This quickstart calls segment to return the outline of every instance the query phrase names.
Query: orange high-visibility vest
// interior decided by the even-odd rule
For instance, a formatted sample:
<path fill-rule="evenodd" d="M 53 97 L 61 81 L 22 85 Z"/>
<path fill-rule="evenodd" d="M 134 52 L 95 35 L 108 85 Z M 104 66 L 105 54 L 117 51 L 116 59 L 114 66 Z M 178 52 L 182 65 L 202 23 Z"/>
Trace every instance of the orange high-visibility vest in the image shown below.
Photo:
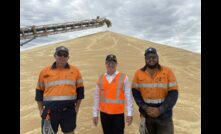
<path fill-rule="evenodd" d="M 98 83 L 99 89 L 100 87 L 100 93 L 99 91 L 100 97 L 100 111 L 110 114 L 119 114 L 124 113 L 124 102 L 125 98 L 124 93 L 124 81 L 126 77 L 126 75 L 121 73 L 118 73 L 112 81 L 113 82 L 109 83 L 105 75 L 101 75 L 99 78 Z"/>
<path fill-rule="evenodd" d="M 37 90 L 41 90 L 44 91 L 43 97 L 43 101 L 49 101 L 68 100 L 75 100 L 77 99 L 77 95 L 76 88 L 81 87 L 83 86 L 83 82 L 79 69 L 74 66 L 70 65 L 70 68 L 68 69 L 52 69 L 51 66 L 49 66 L 43 69 L 40 74 L 37 86 Z"/>

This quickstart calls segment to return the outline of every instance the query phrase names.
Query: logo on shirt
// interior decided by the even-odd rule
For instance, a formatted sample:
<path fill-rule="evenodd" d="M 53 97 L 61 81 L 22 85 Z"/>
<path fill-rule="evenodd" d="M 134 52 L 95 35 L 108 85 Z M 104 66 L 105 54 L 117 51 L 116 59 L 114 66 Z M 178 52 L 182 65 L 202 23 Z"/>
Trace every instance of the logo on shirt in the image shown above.
<path fill-rule="evenodd" d="M 161 82 L 162 80 L 162 78 L 161 77 L 157 77 L 156 80 L 156 82 Z"/>
<path fill-rule="evenodd" d="M 50 76 L 47 74 L 42 77 L 47 78 Z"/>

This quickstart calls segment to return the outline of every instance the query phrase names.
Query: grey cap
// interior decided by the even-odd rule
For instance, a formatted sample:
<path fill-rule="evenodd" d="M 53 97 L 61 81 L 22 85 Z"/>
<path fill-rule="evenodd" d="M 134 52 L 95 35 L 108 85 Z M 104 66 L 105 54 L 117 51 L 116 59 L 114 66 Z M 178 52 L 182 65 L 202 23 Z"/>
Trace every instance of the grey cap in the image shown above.
<path fill-rule="evenodd" d="M 57 54 L 59 52 L 67 52 L 65 53 L 69 54 L 69 52 L 68 48 L 67 48 L 63 46 L 60 46 L 55 49 L 55 54 Z"/>

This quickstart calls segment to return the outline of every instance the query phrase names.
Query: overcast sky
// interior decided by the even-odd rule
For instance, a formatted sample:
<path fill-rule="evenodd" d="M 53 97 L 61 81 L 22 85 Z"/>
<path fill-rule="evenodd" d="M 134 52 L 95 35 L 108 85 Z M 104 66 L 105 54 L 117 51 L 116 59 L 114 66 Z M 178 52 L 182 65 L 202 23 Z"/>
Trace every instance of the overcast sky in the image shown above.
<path fill-rule="evenodd" d="M 161 43 L 168 45 L 186 49 L 195 52 L 201 53 L 201 0 L 20 0 L 20 27 L 25 26 L 37 25 L 84 20 L 93 19 L 97 16 L 104 17 L 112 21 L 112 28 L 107 28 L 106 26 L 99 28 L 80 31 L 49 36 L 47 37 L 40 37 L 23 47 L 25 47 L 62 40 L 73 38 L 88 34 L 106 30 L 123 34 L 154 42 Z"/>

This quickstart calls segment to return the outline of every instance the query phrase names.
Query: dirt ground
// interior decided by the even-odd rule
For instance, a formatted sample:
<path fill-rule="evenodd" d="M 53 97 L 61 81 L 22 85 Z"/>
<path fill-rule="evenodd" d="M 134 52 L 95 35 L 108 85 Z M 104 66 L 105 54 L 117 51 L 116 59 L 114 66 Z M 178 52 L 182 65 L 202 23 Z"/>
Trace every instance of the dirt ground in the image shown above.
<path fill-rule="evenodd" d="M 131 81 L 136 70 L 144 65 L 144 58 L 143 53 L 147 47 L 155 47 L 158 51 L 160 60 L 160 64 L 170 67 L 176 75 L 179 86 L 179 97 L 176 105 L 175 105 L 173 114 L 175 134 L 201 134 L 201 59 L 201 55 L 199 54 L 176 48 L 150 42 L 112 32 L 102 32 L 55 44 L 54 45 L 44 46 L 21 52 L 20 61 L 20 134 L 40 134 L 40 118 L 37 105 L 34 99 L 37 80 L 40 70 L 44 67 L 51 64 L 54 60 L 53 56 L 54 50 L 57 46 L 63 45 L 69 48 L 70 54 L 69 63 L 77 66 L 80 70 L 84 80 L 85 90 L 85 99 L 83 100 L 78 113 L 77 122 L 76 134 L 102 134 L 102 131 L 100 121 L 96 128 L 92 123 L 92 116 L 93 94 L 95 90 L 95 85 L 99 74 L 105 72 L 104 62 L 106 55 L 112 53 L 116 55 L 118 59 L 118 71 L 126 73 Z M 134 101 L 134 119 L 132 125 L 125 127 L 125 134 L 139 134 L 138 129 L 140 120 L 137 106 Z"/>

